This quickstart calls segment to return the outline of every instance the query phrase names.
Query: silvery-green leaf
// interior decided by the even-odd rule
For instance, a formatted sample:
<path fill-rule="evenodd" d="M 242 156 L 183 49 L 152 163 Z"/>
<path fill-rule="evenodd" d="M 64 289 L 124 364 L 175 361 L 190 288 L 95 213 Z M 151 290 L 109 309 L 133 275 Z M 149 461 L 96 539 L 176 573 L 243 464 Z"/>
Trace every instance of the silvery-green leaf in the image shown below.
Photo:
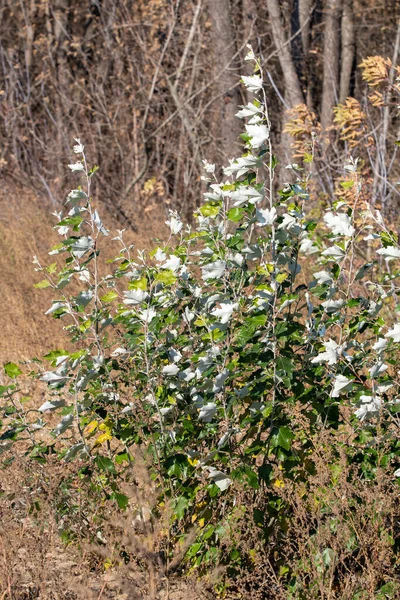
<path fill-rule="evenodd" d="M 169 259 L 164 262 L 160 267 L 160 268 L 165 269 L 169 269 L 175 273 L 179 268 L 181 264 L 181 260 L 178 256 L 172 255 L 170 255 Z"/>
<path fill-rule="evenodd" d="M 85 291 L 81 291 L 77 297 L 75 299 L 76 303 L 80 306 L 87 306 L 93 298 L 93 292 L 92 290 L 89 290 Z"/>
<path fill-rule="evenodd" d="M 112 352 L 111 356 L 114 357 L 115 357 L 127 354 L 128 352 L 125 348 L 119 347 Z"/>
<path fill-rule="evenodd" d="M 180 380 L 188 383 L 189 382 L 196 377 L 195 373 L 189 367 L 179 372 L 179 378 Z"/>
<path fill-rule="evenodd" d="M 204 166 L 204 170 L 208 173 L 212 173 L 211 174 L 215 172 L 215 164 L 210 163 L 206 160 L 202 160 Z"/>
<path fill-rule="evenodd" d="M 47 372 L 42 375 L 41 379 L 50 385 L 56 385 L 67 381 L 68 377 L 63 374 L 55 372 Z"/>
<path fill-rule="evenodd" d="M 261 107 L 258 107 L 252 103 L 248 103 L 246 106 L 242 106 L 240 111 L 237 112 L 235 116 L 239 118 L 253 117 L 256 115 L 260 114 L 262 111 Z"/>
<path fill-rule="evenodd" d="M 314 254 L 319 251 L 318 247 L 314 245 L 314 242 L 310 239 L 308 237 L 304 237 L 301 241 L 299 250 L 302 254 L 309 255 Z"/>
<path fill-rule="evenodd" d="M 344 251 L 339 247 L 336 245 L 333 246 L 324 250 L 321 254 L 323 256 L 329 256 L 335 258 L 343 258 L 345 255 Z"/>
<path fill-rule="evenodd" d="M 68 449 L 68 450 L 64 457 L 64 460 L 68 462 L 68 461 L 72 460 L 79 454 L 85 452 L 87 455 L 87 451 L 83 442 L 79 442 Z"/>
<path fill-rule="evenodd" d="M 83 190 L 79 190 L 75 189 L 70 192 L 67 197 L 67 202 L 74 204 L 80 201 L 80 200 L 87 199 L 87 195 L 86 194 Z"/>
<path fill-rule="evenodd" d="M 214 316 L 220 320 L 220 323 L 224 324 L 228 323 L 232 316 L 234 310 L 237 310 L 239 304 L 235 303 L 221 303 L 220 308 L 215 308 L 210 314 Z"/>
<path fill-rule="evenodd" d="M 381 407 L 382 403 L 380 396 L 372 396 L 362 395 L 360 398 L 360 403 L 361 401 L 360 407 L 356 410 L 354 414 L 362 421 L 367 417 L 376 415 L 379 411 Z"/>
<path fill-rule="evenodd" d="M 383 338 L 380 337 L 376 343 L 371 347 L 378 352 L 382 352 L 386 348 L 388 341 Z"/>
<path fill-rule="evenodd" d="M 229 371 L 225 368 L 215 379 L 212 390 L 215 393 L 217 393 L 223 389 L 225 382 L 229 375 Z"/>
<path fill-rule="evenodd" d="M 334 235 L 342 235 L 350 237 L 354 234 L 355 230 L 351 223 L 349 218 L 346 214 L 340 213 L 335 215 L 333 212 L 329 212 L 324 215 L 324 220 L 329 229 L 331 230 Z"/>
<path fill-rule="evenodd" d="M 139 313 L 139 317 L 143 322 L 150 323 L 154 317 L 155 318 L 157 314 L 155 310 L 151 308 L 146 308 L 148 309 L 141 310 Z"/>
<path fill-rule="evenodd" d="M 242 80 L 244 84 L 249 91 L 253 93 L 256 93 L 262 89 L 263 83 L 262 79 L 260 76 L 256 75 L 251 75 L 253 76 L 242 76 Z"/>
<path fill-rule="evenodd" d="M 232 481 L 227 475 L 213 467 L 208 467 L 209 471 L 209 477 L 221 491 L 225 491 L 231 485 Z"/>
<path fill-rule="evenodd" d="M 394 342 L 400 342 L 400 323 L 398 323 L 394 325 L 394 327 L 385 334 L 385 337 L 389 337 L 393 339 Z"/>
<path fill-rule="evenodd" d="M 65 401 L 62 399 L 57 399 L 59 400 L 54 399 L 54 400 L 47 401 L 42 404 L 37 411 L 42 412 L 52 411 L 64 406 L 65 406 Z"/>
<path fill-rule="evenodd" d="M 180 351 L 173 348 L 171 348 L 168 353 L 169 359 L 173 362 L 171 363 L 176 363 L 180 361 L 182 357 L 182 355 Z"/>
<path fill-rule="evenodd" d="M 230 160 L 230 165 L 224 168 L 224 174 L 228 176 L 232 175 L 236 175 L 236 178 L 238 178 L 245 174 L 250 170 L 255 170 L 261 167 L 262 162 L 260 158 L 252 155 L 247 155 L 249 156 L 244 156 L 237 159 Z"/>
<path fill-rule="evenodd" d="M 384 257 L 388 260 L 395 258 L 400 258 L 400 248 L 392 246 L 388 246 L 390 247 L 382 248 L 378 250 L 377 249 L 377 253 Z"/>
<path fill-rule="evenodd" d="M 67 308 L 65 304 L 62 302 L 53 302 L 52 306 L 45 312 L 45 315 L 49 315 L 58 310 L 61 308 Z"/>
<path fill-rule="evenodd" d="M 105 228 L 102 222 L 98 213 L 97 209 L 94 211 L 93 220 L 99 232 L 106 236 L 110 235 L 109 234 L 109 231 Z"/>
<path fill-rule="evenodd" d="M 272 209 L 256 209 L 256 214 L 257 224 L 260 226 L 272 225 L 275 220 L 276 220 L 277 216 L 277 212 L 274 206 Z"/>
<path fill-rule="evenodd" d="M 169 376 L 173 376 L 177 374 L 179 371 L 179 367 L 175 364 L 171 364 L 164 366 L 162 370 L 162 373 Z"/>
<path fill-rule="evenodd" d="M 247 202 L 251 204 L 255 204 L 261 201 L 264 197 L 264 190 L 260 191 L 250 186 L 242 186 L 237 190 L 231 193 L 231 197 L 234 202 L 233 206 L 238 207 Z"/>
<path fill-rule="evenodd" d="M 332 398 L 336 398 L 339 397 L 342 392 L 346 392 L 351 390 L 353 380 L 349 379 L 348 378 L 340 374 L 335 377 L 333 390 L 331 396 Z"/>
<path fill-rule="evenodd" d="M 123 408 L 120 414 L 128 414 L 132 413 L 134 405 L 134 404 L 135 403 L 131 402 Z"/>
<path fill-rule="evenodd" d="M 69 164 L 68 167 L 74 172 L 84 171 L 84 167 L 83 163 L 79 162 L 77 163 Z"/>
<path fill-rule="evenodd" d="M 138 289 L 133 289 L 135 290 L 131 290 L 124 292 L 125 299 L 123 300 L 124 304 L 129 305 L 137 305 L 144 301 L 148 296 L 148 292 L 144 290 Z"/>
<path fill-rule="evenodd" d="M 379 362 L 369 369 L 369 371 L 371 378 L 374 378 L 380 375 L 387 370 L 388 366 L 382 362 Z"/>
<path fill-rule="evenodd" d="M 332 313 L 337 311 L 341 309 L 344 303 L 343 299 L 336 300 L 330 299 L 320 304 L 322 305 L 327 313 Z"/>
<path fill-rule="evenodd" d="M 394 477 L 400 477 L 400 468 L 398 469 L 393 473 Z"/>
<path fill-rule="evenodd" d="M 170 209 L 170 217 L 168 221 L 166 221 L 166 223 L 169 227 L 172 234 L 173 235 L 174 235 L 178 234 L 181 230 L 183 226 L 183 224 L 177 212 L 175 211 L 171 211 Z"/>
<path fill-rule="evenodd" d="M 339 358 L 342 354 L 343 346 L 338 345 L 334 340 L 330 339 L 330 340 L 324 343 L 325 348 L 325 352 L 319 354 L 311 360 L 312 363 L 316 363 L 327 362 L 327 364 L 332 365 L 336 364 Z"/>
<path fill-rule="evenodd" d="M 84 151 L 84 147 L 79 138 L 74 138 L 77 143 L 73 146 L 73 150 L 75 154 L 83 153 Z"/>
<path fill-rule="evenodd" d="M 90 237 L 83 236 L 74 241 L 71 245 L 71 251 L 76 257 L 80 258 L 89 250 L 94 247 L 94 240 Z"/>
<path fill-rule="evenodd" d="M 207 423 L 211 421 L 215 414 L 217 410 L 217 406 L 216 404 L 211 402 L 206 404 L 201 407 L 198 417 L 200 421 L 205 422 Z"/>
<path fill-rule="evenodd" d="M 315 273 L 314 272 L 313 276 L 317 281 L 318 285 L 328 284 L 332 282 L 333 281 L 332 277 L 333 276 L 326 271 L 320 271 Z"/>
<path fill-rule="evenodd" d="M 64 416 L 60 422 L 56 427 L 54 430 L 55 435 L 57 436 L 65 432 L 72 425 L 74 418 L 73 414 L 69 414 L 65 416 Z"/>
<path fill-rule="evenodd" d="M 253 125 L 247 124 L 245 127 L 247 132 L 250 137 L 250 146 L 253 148 L 259 148 L 269 137 L 269 130 L 267 126 L 258 124 Z"/>
<path fill-rule="evenodd" d="M 218 278 L 222 276 L 225 270 L 226 266 L 226 262 L 221 260 L 216 261 L 202 267 L 202 276 L 204 280 L 213 279 Z"/>

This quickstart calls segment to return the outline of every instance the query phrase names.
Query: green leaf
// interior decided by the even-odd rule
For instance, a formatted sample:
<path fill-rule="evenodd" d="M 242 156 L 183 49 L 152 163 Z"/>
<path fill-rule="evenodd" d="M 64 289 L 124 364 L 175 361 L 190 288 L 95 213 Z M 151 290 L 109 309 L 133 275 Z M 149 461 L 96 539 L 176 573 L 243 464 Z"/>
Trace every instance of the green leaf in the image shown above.
<path fill-rule="evenodd" d="M 146 291 L 147 289 L 147 280 L 145 276 L 144 276 L 139 279 L 129 282 L 128 286 L 128 290 L 139 290 Z"/>
<path fill-rule="evenodd" d="M 288 451 L 288 449 L 289 451 L 291 446 L 291 442 L 294 438 L 295 437 L 288 427 L 284 426 L 280 428 L 279 429 L 276 439 L 276 445 L 277 445 L 283 448 Z"/>
<path fill-rule="evenodd" d="M 111 302 L 118 298 L 118 294 L 113 289 L 105 294 L 100 298 L 101 301 L 107 303 Z"/>
<path fill-rule="evenodd" d="M 34 285 L 33 287 L 37 289 L 43 289 L 47 288 L 51 286 L 50 282 L 46 279 L 43 280 L 35 284 Z"/>
<path fill-rule="evenodd" d="M 95 461 L 96 464 L 100 470 L 114 474 L 116 474 L 116 470 L 114 464 L 110 458 L 103 456 L 96 456 Z"/>
<path fill-rule="evenodd" d="M 221 206 L 222 202 L 209 202 L 205 204 L 200 208 L 200 213 L 205 217 L 210 217 L 215 218 L 219 213 Z"/>
<path fill-rule="evenodd" d="M 155 278 L 157 282 L 162 283 L 166 285 L 171 285 L 176 282 L 177 278 L 171 269 L 165 269 L 157 273 Z"/>
<path fill-rule="evenodd" d="M 121 493 L 115 492 L 114 497 L 117 502 L 118 506 L 120 509 L 124 510 L 128 507 L 129 503 L 129 499 L 126 495 Z"/>
<path fill-rule="evenodd" d="M 9 362 L 4 365 L 4 369 L 6 373 L 10 378 L 14 379 L 21 374 L 22 374 L 22 372 L 19 367 L 15 363 Z"/>
<path fill-rule="evenodd" d="M 245 212 L 246 211 L 242 208 L 238 207 L 234 208 L 232 208 L 227 212 L 228 219 L 234 222 L 237 222 L 241 220 Z"/>

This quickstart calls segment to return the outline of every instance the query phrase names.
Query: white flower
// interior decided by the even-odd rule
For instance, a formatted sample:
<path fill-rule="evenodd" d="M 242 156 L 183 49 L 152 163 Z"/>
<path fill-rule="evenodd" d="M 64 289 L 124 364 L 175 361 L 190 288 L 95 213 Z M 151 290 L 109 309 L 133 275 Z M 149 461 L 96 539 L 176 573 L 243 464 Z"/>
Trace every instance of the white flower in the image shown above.
<path fill-rule="evenodd" d="M 78 163 L 69 164 L 68 166 L 73 172 L 78 171 L 84 171 L 84 167 L 83 163 L 78 162 Z"/>
<path fill-rule="evenodd" d="M 277 217 L 277 212 L 274 206 L 270 209 L 256 209 L 256 216 L 258 225 L 262 226 L 271 225 L 273 224 Z"/>
<path fill-rule="evenodd" d="M 226 265 L 225 261 L 218 260 L 203 267 L 202 268 L 202 276 L 204 280 L 213 279 L 221 277 L 225 271 Z"/>
<path fill-rule="evenodd" d="M 346 392 L 351 390 L 352 384 L 352 380 L 350 380 L 346 377 L 342 375 L 337 375 L 334 381 L 334 385 L 331 396 L 332 398 L 336 398 L 339 397 L 342 392 Z"/>
<path fill-rule="evenodd" d="M 390 337 L 392 338 L 394 342 L 400 342 L 400 323 L 396 323 L 394 327 L 385 334 L 385 337 Z"/>
<path fill-rule="evenodd" d="M 324 215 L 324 220 L 330 230 L 336 235 L 343 235 L 351 237 L 354 233 L 355 229 L 351 224 L 349 217 L 345 214 L 342 213 L 335 215 L 331 212 L 329 212 Z"/>
<path fill-rule="evenodd" d="M 79 138 L 74 138 L 77 143 L 77 144 L 73 146 L 73 149 L 74 153 L 78 154 L 84 152 L 84 147 Z"/>
<path fill-rule="evenodd" d="M 262 79 L 261 77 L 257 75 L 252 75 L 254 76 L 242 76 L 242 80 L 247 89 L 251 92 L 256 93 L 262 89 L 263 83 Z"/>
<path fill-rule="evenodd" d="M 259 148 L 269 137 L 269 128 L 265 125 L 261 125 L 257 124 L 253 125 L 247 124 L 245 127 L 247 132 L 251 138 L 250 141 L 250 146 L 253 148 Z"/>
<path fill-rule="evenodd" d="M 220 324 L 224 324 L 228 323 L 231 318 L 233 311 L 238 308 L 238 303 L 221 303 L 221 308 L 215 308 L 210 314 L 220 319 Z"/>

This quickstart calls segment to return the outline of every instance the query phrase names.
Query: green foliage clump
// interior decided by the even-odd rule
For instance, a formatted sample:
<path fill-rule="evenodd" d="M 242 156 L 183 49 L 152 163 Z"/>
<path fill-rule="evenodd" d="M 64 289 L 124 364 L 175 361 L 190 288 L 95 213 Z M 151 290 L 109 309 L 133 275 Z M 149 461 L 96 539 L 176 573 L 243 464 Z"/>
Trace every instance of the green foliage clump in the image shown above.
<path fill-rule="evenodd" d="M 88 168 L 83 146 L 78 139 L 74 150 L 79 159 L 69 167 L 85 181 L 66 197 L 67 210 L 56 226 L 63 240 L 49 252 L 53 257 L 66 257 L 63 265 L 35 263 L 43 278 L 36 287 L 51 289 L 55 296 L 48 313 L 63 322 L 77 348 L 74 352 L 55 350 L 45 357 L 49 370 L 40 363 L 35 375 L 48 384 L 48 396 L 35 421 L 15 400 L 16 383 L 3 386 L 3 449 L 20 437 L 30 437 L 35 457 L 44 461 L 49 447 L 35 442 L 35 432 L 46 427 L 45 416 L 57 412 L 62 416 L 52 431 L 55 446 L 65 461 L 83 460 L 83 472 L 100 476 L 104 493 L 124 511 L 130 500 L 119 487 L 125 470 L 134 467 L 137 455 L 144 456 L 159 495 L 153 514 L 168 513 L 170 529 L 167 536 L 169 548 L 190 538 L 185 558 L 186 567 L 206 574 L 216 565 L 225 565 L 229 581 L 255 569 L 261 554 L 277 575 L 276 597 L 317 597 L 321 581 L 336 586 L 339 561 L 358 562 L 361 543 L 354 526 L 364 497 L 358 491 L 344 513 L 335 514 L 339 485 L 385 490 L 399 482 L 398 396 L 397 366 L 400 331 L 397 302 L 400 252 L 397 235 L 386 227 L 378 211 L 358 210 L 357 201 L 362 185 L 356 160 L 347 160 L 342 175 L 357 197 L 350 207 L 343 198 L 327 210 L 321 224 L 307 218 L 308 188 L 313 175 L 312 157 L 288 167 L 289 183 L 276 195 L 274 177 L 277 161 L 269 134 L 270 125 L 260 66 L 251 49 L 247 58 L 255 63 L 254 75 L 242 79 L 255 98 L 237 116 L 247 119 L 244 156 L 230 161 L 219 180 L 216 166 L 205 162 L 206 199 L 195 215 L 195 226 L 184 225 L 176 211 L 169 214 L 170 238 L 148 254 L 125 244 L 123 230 L 114 239 L 120 250 L 106 276 L 99 261 L 102 237 L 109 234 L 92 202 L 90 187 L 96 168 Z M 345 557 L 335 543 L 343 526 L 349 532 Z M 293 542 L 295 524 L 308 537 L 305 543 Z M 4 368 L 11 379 L 20 375 L 19 366 L 8 363 Z M 400 540 L 387 530 L 387 547 L 395 551 Z M 382 511 L 378 528 L 383 536 L 386 521 Z M 68 294 L 70 283 L 80 283 L 80 291 Z M 386 469 L 387 483 L 379 484 L 382 468 Z M 376 580 L 376 594 L 385 585 L 388 581 Z M 298 505 L 299 497 L 306 508 L 303 517 Z M 306 545 L 310 555 L 300 554 Z"/>

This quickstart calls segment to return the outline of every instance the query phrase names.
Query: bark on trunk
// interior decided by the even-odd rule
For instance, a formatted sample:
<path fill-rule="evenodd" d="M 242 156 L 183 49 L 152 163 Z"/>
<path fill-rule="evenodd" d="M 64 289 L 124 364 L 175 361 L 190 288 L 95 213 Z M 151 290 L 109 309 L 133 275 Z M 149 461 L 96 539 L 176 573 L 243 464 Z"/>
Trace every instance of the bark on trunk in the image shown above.
<path fill-rule="evenodd" d="M 219 101 L 219 108 L 217 112 L 217 124 L 222 140 L 224 154 L 231 158 L 236 155 L 241 146 L 238 140 L 238 136 L 241 132 L 241 124 L 235 116 L 240 102 L 240 92 L 238 84 L 240 74 L 238 69 L 239 61 L 235 56 L 236 52 L 235 37 L 232 24 L 230 0 L 208 0 L 208 8 L 211 19 L 212 27 L 213 46 L 215 58 L 215 75 L 218 75 L 217 82 L 220 95 Z"/>
<path fill-rule="evenodd" d="M 324 48 L 323 59 L 323 83 L 321 113 L 321 125 L 324 132 L 331 126 L 333 118 L 332 108 L 339 101 L 339 68 L 340 46 L 340 19 L 342 4 L 342 0 L 327 0 L 325 11 Z"/>
<path fill-rule="evenodd" d="M 353 6 L 353 0 L 343 0 L 342 28 L 341 29 L 341 67 L 339 100 L 342 104 L 350 94 L 350 86 L 354 63 L 355 45 L 354 23 Z"/>
<path fill-rule="evenodd" d="M 291 53 L 290 44 L 286 38 L 284 31 L 281 17 L 281 13 L 278 0 L 267 0 L 267 4 L 274 41 L 278 54 L 283 74 L 285 86 L 285 95 L 288 100 L 290 105 L 293 106 L 304 102 L 304 98 L 299 79 L 296 71 Z"/>

